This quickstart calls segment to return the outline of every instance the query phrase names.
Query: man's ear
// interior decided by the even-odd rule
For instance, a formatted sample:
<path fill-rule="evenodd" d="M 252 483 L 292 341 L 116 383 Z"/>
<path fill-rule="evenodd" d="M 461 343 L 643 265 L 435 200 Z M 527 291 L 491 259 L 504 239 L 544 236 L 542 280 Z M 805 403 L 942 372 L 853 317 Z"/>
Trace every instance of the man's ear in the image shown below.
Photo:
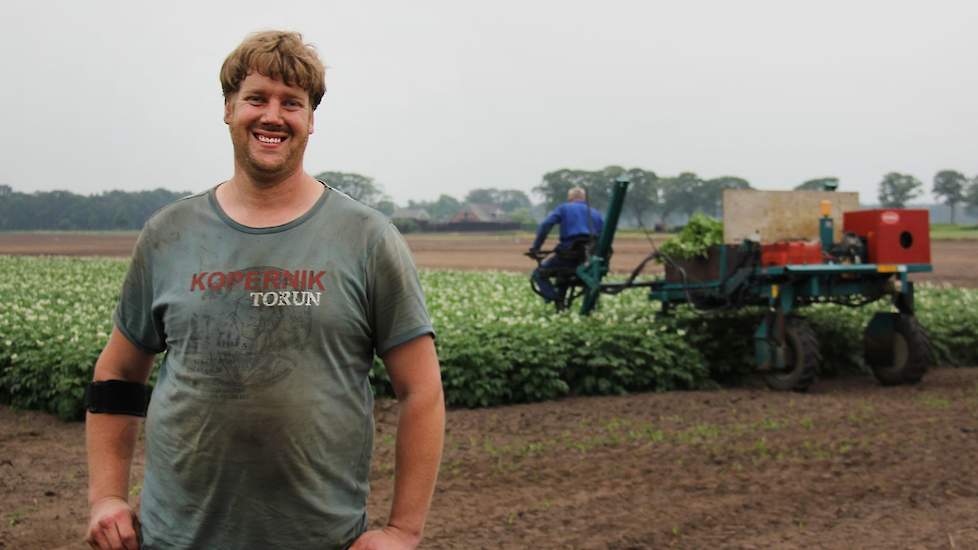
<path fill-rule="evenodd" d="M 309 133 L 310 135 L 314 133 L 314 125 L 315 121 L 314 118 L 314 113 L 310 112 L 309 127 Z"/>
<path fill-rule="evenodd" d="M 225 98 L 224 107 L 224 115 L 223 119 L 226 124 L 230 124 L 233 112 L 233 108 L 232 101 L 233 97 L 228 97 L 230 98 Z"/>

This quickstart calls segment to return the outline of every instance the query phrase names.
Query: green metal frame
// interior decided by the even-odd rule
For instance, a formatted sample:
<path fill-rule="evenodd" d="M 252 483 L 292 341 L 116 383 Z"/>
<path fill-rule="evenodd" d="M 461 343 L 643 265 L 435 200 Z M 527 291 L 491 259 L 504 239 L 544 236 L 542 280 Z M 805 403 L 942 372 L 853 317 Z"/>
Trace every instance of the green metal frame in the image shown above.
<path fill-rule="evenodd" d="M 816 301 L 860 297 L 867 303 L 892 294 L 895 307 L 902 313 L 913 313 L 914 288 L 908 277 L 910 273 L 931 272 L 932 264 L 813 264 L 739 268 L 728 274 L 728 246 L 722 246 L 720 251 L 718 279 L 707 281 L 677 283 L 660 280 L 633 286 L 650 287 L 649 299 L 660 301 L 665 312 L 673 305 L 690 302 L 690 295 L 718 301 L 736 299 L 735 306 L 767 306 L 768 313 L 754 332 L 755 360 L 759 367 L 784 367 L 784 318 L 799 307 Z M 602 290 L 617 290 L 626 285 L 601 283 L 608 272 L 611 248 L 629 184 L 628 178 L 622 177 L 615 180 L 603 230 L 597 245 L 587 262 L 578 267 L 576 273 L 585 288 L 580 313 L 588 316 L 597 306 Z M 832 218 L 824 215 L 820 220 L 820 239 L 823 251 L 829 252 L 834 236 Z M 744 242 L 741 247 L 756 247 L 756 243 Z"/>
<path fill-rule="evenodd" d="M 577 276 L 585 284 L 585 290 L 580 312 L 583 315 L 588 315 L 596 308 L 602 287 L 601 281 L 608 272 L 611 249 L 630 179 L 623 176 L 616 179 L 613 186 L 612 195 L 608 208 L 603 229 L 596 247 L 587 262 L 578 267 Z"/>

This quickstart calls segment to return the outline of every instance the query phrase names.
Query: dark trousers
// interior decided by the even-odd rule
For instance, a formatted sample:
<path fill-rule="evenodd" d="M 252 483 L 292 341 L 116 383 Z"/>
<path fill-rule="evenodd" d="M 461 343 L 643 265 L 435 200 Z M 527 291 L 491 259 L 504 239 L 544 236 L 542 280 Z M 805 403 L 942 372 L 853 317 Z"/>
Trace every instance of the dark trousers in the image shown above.
<path fill-rule="evenodd" d="M 562 298 L 567 288 L 555 289 L 550 280 L 553 270 L 564 268 L 575 268 L 581 263 L 577 260 L 560 258 L 558 255 L 553 255 L 543 261 L 538 268 L 534 270 L 532 276 L 545 300 L 549 302 Z"/>

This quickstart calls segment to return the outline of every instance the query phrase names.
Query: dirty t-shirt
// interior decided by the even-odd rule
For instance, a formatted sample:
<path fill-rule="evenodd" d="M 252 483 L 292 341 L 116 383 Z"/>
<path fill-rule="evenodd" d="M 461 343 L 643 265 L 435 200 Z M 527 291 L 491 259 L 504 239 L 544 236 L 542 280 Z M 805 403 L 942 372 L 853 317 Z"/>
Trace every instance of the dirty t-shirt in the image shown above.
<path fill-rule="evenodd" d="M 365 529 L 368 473 L 373 441 L 372 396 L 367 377 L 375 354 L 382 355 L 393 347 L 432 332 L 413 261 L 400 235 L 385 217 L 330 188 L 307 214 L 285 225 L 259 229 L 238 225 L 221 210 L 212 191 L 188 197 L 161 210 L 147 224 L 139 238 L 116 312 L 115 323 L 128 339 L 148 352 L 166 352 L 146 420 L 146 462 L 140 514 L 145 549 L 333 548 L 347 545 Z"/>

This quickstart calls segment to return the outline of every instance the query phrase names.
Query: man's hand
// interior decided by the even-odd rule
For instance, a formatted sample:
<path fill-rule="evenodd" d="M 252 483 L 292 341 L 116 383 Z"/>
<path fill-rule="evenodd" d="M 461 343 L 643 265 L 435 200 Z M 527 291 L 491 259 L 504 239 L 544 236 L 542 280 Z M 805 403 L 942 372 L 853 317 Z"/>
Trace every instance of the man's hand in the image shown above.
<path fill-rule="evenodd" d="M 137 535 L 138 522 L 128 502 L 120 497 L 112 496 L 99 500 L 92 506 L 86 541 L 90 547 L 96 550 L 139 550 L 138 533 Z"/>
<path fill-rule="evenodd" d="M 420 537 L 407 532 L 392 526 L 387 526 L 381 529 L 371 530 L 364 533 L 358 538 L 350 548 L 350 550 L 412 550 L 417 547 L 420 541 Z"/>

